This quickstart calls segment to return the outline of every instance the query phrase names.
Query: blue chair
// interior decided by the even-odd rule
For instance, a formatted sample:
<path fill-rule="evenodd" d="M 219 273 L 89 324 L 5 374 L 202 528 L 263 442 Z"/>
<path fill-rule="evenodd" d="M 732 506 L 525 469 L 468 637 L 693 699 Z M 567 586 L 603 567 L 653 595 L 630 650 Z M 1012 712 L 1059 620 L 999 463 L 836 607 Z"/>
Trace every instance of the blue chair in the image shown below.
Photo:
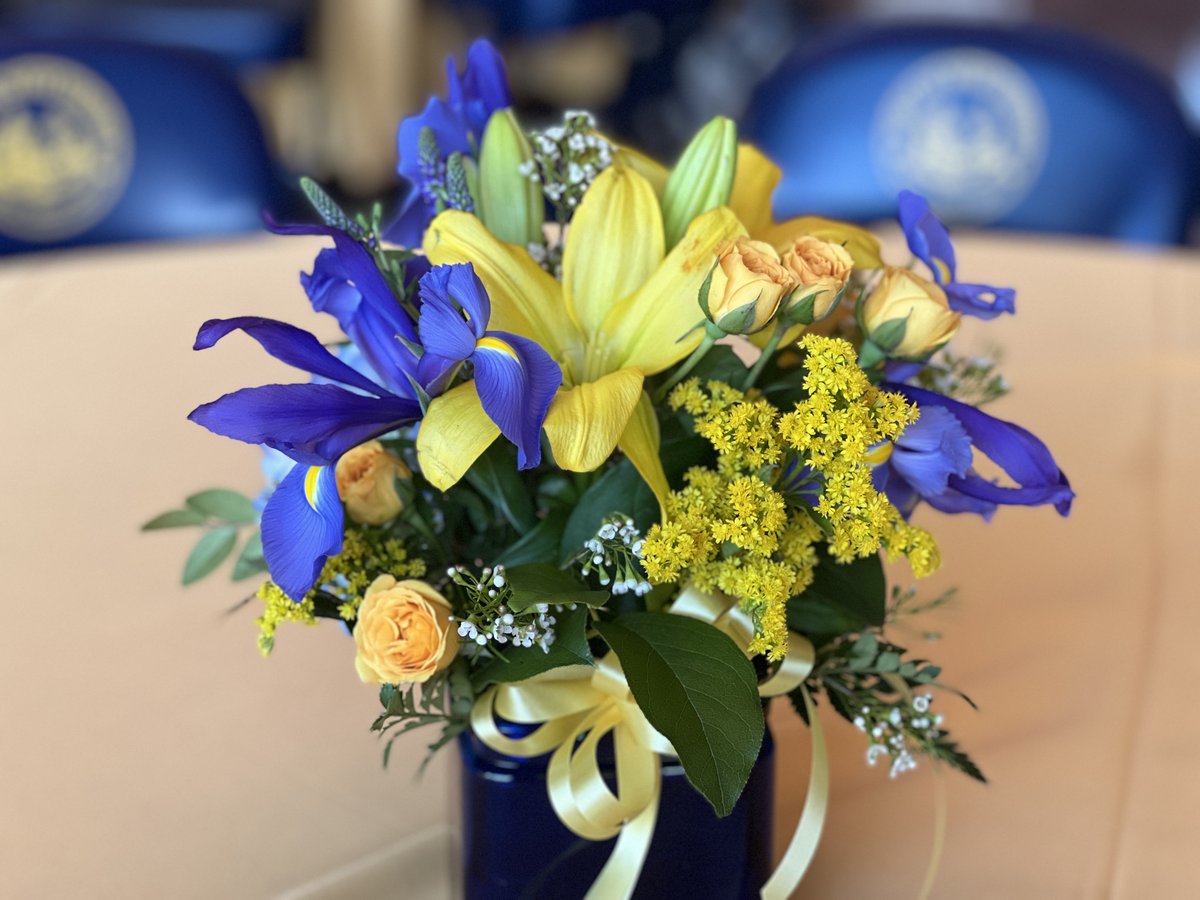
<path fill-rule="evenodd" d="M 135 44 L 81 40 L 35 41 L 0 41 L 0 254 L 83 244 L 228 234 L 261 228 L 261 213 L 281 195 L 256 117 L 225 68 L 204 54 Z"/>
<path fill-rule="evenodd" d="M 894 216 L 898 189 L 907 188 L 927 196 L 936 212 L 949 223 L 1109 237 L 1144 242 L 1183 243 L 1197 168 L 1188 128 L 1168 88 L 1152 71 L 1111 49 L 1066 33 L 1041 29 L 914 26 L 847 30 L 794 54 L 758 91 L 743 129 L 786 173 L 774 199 L 777 216 L 815 212 L 862 222 Z"/>

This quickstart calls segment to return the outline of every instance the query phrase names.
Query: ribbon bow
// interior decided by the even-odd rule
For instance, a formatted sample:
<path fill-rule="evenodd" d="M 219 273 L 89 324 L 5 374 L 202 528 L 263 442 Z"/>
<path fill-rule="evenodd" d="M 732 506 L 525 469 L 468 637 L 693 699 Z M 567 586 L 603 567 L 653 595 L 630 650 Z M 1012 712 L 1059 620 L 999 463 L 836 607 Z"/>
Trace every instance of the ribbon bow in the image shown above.
<path fill-rule="evenodd" d="M 598 659 L 596 666 L 564 666 L 523 681 L 491 687 L 477 699 L 470 716 L 473 733 L 493 751 L 526 758 L 553 752 L 547 772 L 548 797 L 560 820 L 574 833 L 588 840 L 605 840 L 619 835 L 614 851 L 586 895 L 588 900 L 630 897 L 637 882 L 652 839 L 661 793 L 661 755 L 675 756 L 673 746 L 647 720 L 631 694 L 615 652 Z M 813 745 L 812 775 L 803 815 L 781 863 L 762 890 L 763 900 L 785 900 L 801 879 L 814 854 L 824 820 L 828 789 L 828 762 L 819 720 L 803 682 L 813 667 L 814 651 L 809 640 L 792 632 L 787 657 L 759 689 L 760 696 L 777 696 L 800 687 L 809 715 Z M 754 633 L 753 622 L 731 599 L 685 587 L 669 612 L 703 620 L 729 635 L 745 652 Z M 601 738 L 613 733 L 617 787 L 615 794 L 605 783 L 595 754 Z M 542 724 L 523 739 L 505 737 L 495 725 L 496 716 L 518 724 Z"/>

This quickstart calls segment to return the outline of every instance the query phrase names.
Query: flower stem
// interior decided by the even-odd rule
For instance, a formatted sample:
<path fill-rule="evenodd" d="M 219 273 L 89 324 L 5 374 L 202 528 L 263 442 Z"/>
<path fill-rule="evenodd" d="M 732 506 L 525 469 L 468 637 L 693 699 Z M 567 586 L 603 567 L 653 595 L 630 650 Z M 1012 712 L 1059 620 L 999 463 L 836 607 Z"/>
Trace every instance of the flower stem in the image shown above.
<path fill-rule="evenodd" d="M 715 339 L 707 330 L 701 343 L 669 379 L 656 390 L 652 398 L 654 404 L 659 404 L 673 387 L 689 374 L 692 370 L 707 353 L 715 343 Z"/>
<path fill-rule="evenodd" d="M 788 326 L 783 321 L 777 321 L 775 330 L 760 356 L 748 373 L 742 387 L 743 392 L 753 387 L 770 357 L 775 353 Z"/>

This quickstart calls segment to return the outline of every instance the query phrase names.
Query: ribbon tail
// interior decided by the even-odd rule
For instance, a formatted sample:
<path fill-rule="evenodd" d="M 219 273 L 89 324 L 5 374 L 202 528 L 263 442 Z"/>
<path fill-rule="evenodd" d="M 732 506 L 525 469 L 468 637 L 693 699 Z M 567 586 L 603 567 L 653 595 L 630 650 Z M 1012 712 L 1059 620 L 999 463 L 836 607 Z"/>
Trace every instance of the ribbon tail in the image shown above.
<path fill-rule="evenodd" d="M 612 853 L 586 895 L 584 900 L 627 900 L 631 897 L 648 854 L 655 827 L 661 791 L 661 771 L 656 766 L 653 793 L 651 799 L 637 816 L 623 826 Z"/>
<path fill-rule="evenodd" d="M 829 792 L 829 767 L 828 754 L 821 724 L 815 706 L 807 689 L 800 687 L 809 721 L 812 745 L 812 761 L 809 786 L 800 821 L 779 865 L 761 890 L 761 900 L 787 900 L 799 884 L 814 858 L 826 817 Z"/>
<path fill-rule="evenodd" d="M 942 770 L 935 765 L 933 772 L 934 778 L 934 832 L 930 860 L 918 900 L 928 900 L 937 877 L 945 841 L 947 825 L 947 792 Z"/>

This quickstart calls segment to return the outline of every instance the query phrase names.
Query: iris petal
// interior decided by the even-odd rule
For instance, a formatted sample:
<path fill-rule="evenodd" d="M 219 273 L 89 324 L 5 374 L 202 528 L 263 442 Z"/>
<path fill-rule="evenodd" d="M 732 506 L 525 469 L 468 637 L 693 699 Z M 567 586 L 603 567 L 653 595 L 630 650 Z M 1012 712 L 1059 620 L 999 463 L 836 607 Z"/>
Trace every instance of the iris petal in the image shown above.
<path fill-rule="evenodd" d="M 421 415 L 416 401 L 393 397 L 369 397 L 329 384 L 284 384 L 245 388 L 198 407 L 189 415 L 189 419 L 220 435 L 255 444 L 264 444 L 279 450 L 298 462 L 313 464 L 332 464 L 346 451 L 363 442 L 416 419 Z"/>
<path fill-rule="evenodd" d="M 899 220 L 911 252 L 929 266 L 937 282 L 943 285 L 954 280 L 956 271 L 955 253 L 947 230 L 941 221 L 932 213 L 928 201 L 922 196 L 909 191 L 901 191 L 898 198 Z"/>
<path fill-rule="evenodd" d="M 1054 504 L 1059 514 L 1068 515 L 1074 494 L 1064 474 L 1058 466 L 1048 448 L 1036 436 L 1017 425 L 992 417 L 973 407 L 932 392 L 906 385 L 885 383 L 880 387 L 900 393 L 920 407 L 923 415 L 930 408 L 941 407 L 956 418 L 970 438 L 973 446 L 1006 472 L 1017 484 L 1018 488 L 1004 488 L 970 473 L 963 476 L 951 475 L 948 481 L 948 488 L 987 502 L 1024 505 Z"/>
<path fill-rule="evenodd" d="M 261 526 L 264 557 L 273 582 L 298 603 L 312 587 L 321 571 L 327 558 L 341 552 L 343 536 L 343 510 L 338 495 L 333 466 L 295 465 L 269 499 L 263 512 Z"/>
<path fill-rule="evenodd" d="M 1002 314 L 1015 312 L 1015 289 L 981 284 L 969 284 L 956 282 L 944 286 L 949 304 L 952 310 L 984 320 L 990 320 Z"/>
<path fill-rule="evenodd" d="M 919 419 L 907 427 L 896 442 L 889 462 L 899 475 L 924 497 L 944 491 L 951 475 L 963 475 L 969 470 L 972 460 L 971 441 L 963 427 L 951 413 L 940 407 L 928 406 L 922 409 Z"/>
<path fill-rule="evenodd" d="M 527 469 L 538 465 L 541 460 L 540 434 L 550 404 L 562 382 L 562 370 L 539 345 L 529 339 L 505 332 L 490 332 L 478 344 L 474 356 L 475 380 L 482 407 L 504 435 L 518 447 L 518 468 Z"/>
<path fill-rule="evenodd" d="M 309 373 L 358 388 L 375 395 L 387 395 L 387 392 L 329 352 L 312 334 L 289 324 L 261 317 L 240 317 L 228 319 L 216 319 L 205 322 L 199 330 L 193 349 L 198 350 L 208 349 L 232 331 L 241 330 L 256 341 L 273 357 Z"/>
<path fill-rule="evenodd" d="M 491 305 L 486 291 L 469 264 L 437 265 L 420 280 L 420 295 L 422 302 L 419 325 L 419 333 L 424 349 L 438 356 L 459 361 L 467 359 L 474 351 L 476 340 L 484 335 L 491 313 Z"/>

